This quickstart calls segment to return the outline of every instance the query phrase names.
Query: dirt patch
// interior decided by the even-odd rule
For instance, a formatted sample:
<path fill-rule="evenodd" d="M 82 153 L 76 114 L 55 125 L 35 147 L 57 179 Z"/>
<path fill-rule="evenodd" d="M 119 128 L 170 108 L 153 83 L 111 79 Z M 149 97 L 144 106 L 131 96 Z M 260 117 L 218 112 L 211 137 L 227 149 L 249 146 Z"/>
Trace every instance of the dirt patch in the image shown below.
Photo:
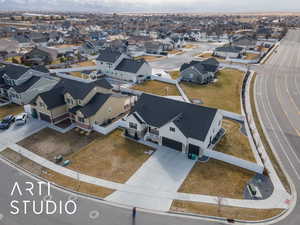
<path fill-rule="evenodd" d="M 245 135 L 241 133 L 240 129 L 240 125 L 238 122 L 234 122 L 229 120 L 223 120 L 223 124 L 222 127 L 226 130 L 226 134 L 224 136 L 215 148 L 217 151 L 225 153 L 239 158 L 253 162 L 256 162 L 255 158 L 251 149 L 251 147 L 248 139 Z"/>
<path fill-rule="evenodd" d="M 263 220 L 274 217 L 278 215 L 283 212 L 283 209 L 254 209 L 234 207 L 213 205 L 214 204 L 198 203 L 194 202 L 182 201 L 175 200 L 172 204 L 171 209 L 173 211 L 177 211 L 182 212 L 199 214 L 204 215 L 221 217 L 225 218 L 252 221 L 256 221 Z"/>
<path fill-rule="evenodd" d="M 255 60 L 259 58 L 261 56 L 258 54 L 250 53 L 246 53 L 245 56 L 245 58 L 243 59 L 248 60 Z"/>
<path fill-rule="evenodd" d="M 255 174 L 255 173 L 240 168 L 214 159 L 211 159 L 206 163 L 197 162 L 189 174 L 180 188 L 178 192 L 188 193 L 208 195 L 239 199 L 244 199 L 243 192 L 244 192 L 244 188 L 247 183 Z"/>
<path fill-rule="evenodd" d="M 97 138 L 101 136 L 95 132 L 93 132 L 88 136 L 78 133 L 74 129 L 64 134 L 58 132 L 49 128 L 46 128 L 41 131 L 25 139 L 18 143 L 21 146 L 37 154 L 38 155 L 48 159 L 49 160 L 53 160 L 54 157 L 58 155 L 68 156 L 69 154 L 74 153 L 78 151 L 85 146 L 90 143 Z"/>
<path fill-rule="evenodd" d="M 168 72 L 172 79 L 176 80 L 177 79 L 180 77 L 180 71 L 168 71 Z"/>
<path fill-rule="evenodd" d="M 89 144 L 76 153 L 69 156 L 68 158 L 72 163 L 67 167 L 84 174 L 104 179 L 121 183 L 125 183 L 150 156 L 144 153 L 151 148 L 127 139 L 122 136 L 122 130 L 117 130 L 108 135 L 100 137 Z"/>
<path fill-rule="evenodd" d="M 0 107 L 0 120 L 6 116 L 11 114 L 13 115 L 17 115 L 23 112 L 24 112 L 24 110 L 23 106 L 21 106 L 14 104 L 11 104 L 7 105 Z"/>
<path fill-rule="evenodd" d="M 176 85 L 171 84 L 163 82 L 157 81 L 146 81 L 146 82 L 136 85 L 131 89 L 141 91 L 148 93 L 163 96 L 180 96 L 180 93 L 176 86 Z"/>
<path fill-rule="evenodd" d="M 241 114 L 240 94 L 244 75 L 244 72 L 238 70 L 230 69 L 223 69 L 217 73 L 218 82 L 217 82 L 206 85 L 193 84 L 184 82 L 180 84 L 187 96 L 191 99 L 200 99 L 204 104 L 202 105 L 206 106 L 225 110 Z"/>

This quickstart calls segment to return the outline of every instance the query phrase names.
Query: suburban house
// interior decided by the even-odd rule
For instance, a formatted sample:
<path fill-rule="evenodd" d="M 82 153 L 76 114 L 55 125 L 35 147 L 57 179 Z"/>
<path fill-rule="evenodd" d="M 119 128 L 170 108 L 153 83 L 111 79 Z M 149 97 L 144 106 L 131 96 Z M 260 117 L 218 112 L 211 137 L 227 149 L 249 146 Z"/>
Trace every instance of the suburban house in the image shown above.
<path fill-rule="evenodd" d="M 244 49 L 241 47 L 236 46 L 232 45 L 226 45 L 224 46 L 215 48 L 214 52 L 213 53 L 214 56 L 225 58 L 241 58 L 244 52 Z"/>
<path fill-rule="evenodd" d="M 80 81 L 62 78 L 60 82 L 52 89 L 46 92 L 39 94 L 31 103 L 33 114 L 36 118 L 55 124 L 68 119 L 78 127 L 85 130 L 89 130 L 98 125 L 102 125 L 107 123 L 121 114 L 129 111 L 132 101 L 132 97 L 116 93 L 113 92 L 112 87 L 105 79 L 101 79 L 91 82 L 82 82 Z"/>
<path fill-rule="evenodd" d="M 18 65 L 9 64 L 0 70 L 0 77 L 3 79 L 0 82 L 0 96 L 7 99 L 11 102 L 21 105 L 27 104 L 35 98 L 38 94 L 49 90 L 57 84 L 59 80 L 55 77 L 51 76 L 46 68 L 36 67 L 32 68 Z"/>
<path fill-rule="evenodd" d="M 237 35 L 233 37 L 231 41 L 231 44 L 235 46 L 240 47 L 246 50 L 255 50 L 255 49 L 257 45 L 257 40 L 250 36 L 246 35 Z"/>
<path fill-rule="evenodd" d="M 136 60 L 131 58 L 125 54 L 118 51 L 114 51 L 110 49 L 103 50 L 99 55 L 96 60 L 97 65 L 99 66 L 102 73 L 113 78 L 133 82 L 140 82 L 144 80 L 152 74 L 152 70 L 148 62 L 142 59 Z"/>
<path fill-rule="evenodd" d="M 167 147 L 185 153 L 191 153 L 201 157 L 203 154 L 203 150 L 208 148 L 210 145 L 215 143 L 222 126 L 222 121 L 223 117 L 219 110 L 205 107 L 158 96 L 146 94 L 142 94 L 137 102 L 125 119 L 126 124 L 125 131 L 125 135 L 138 139 L 142 139 L 156 143 L 159 145 Z"/>
<path fill-rule="evenodd" d="M 21 59 L 23 64 L 30 65 L 46 65 L 51 63 L 56 60 L 56 59 L 58 55 L 58 51 L 57 51 L 54 49 L 47 48 L 41 47 L 36 47 L 29 52 L 23 55 Z"/>
<path fill-rule="evenodd" d="M 201 61 L 192 61 L 189 63 L 183 64 L 180 69 L 181 79 L 182 81 L 193 82 L 193 83 L 206 84 L 210 82 L 214 79 L 219 67 L 219 63 L 216 59 L 212 58 L 211 58 Z"/>

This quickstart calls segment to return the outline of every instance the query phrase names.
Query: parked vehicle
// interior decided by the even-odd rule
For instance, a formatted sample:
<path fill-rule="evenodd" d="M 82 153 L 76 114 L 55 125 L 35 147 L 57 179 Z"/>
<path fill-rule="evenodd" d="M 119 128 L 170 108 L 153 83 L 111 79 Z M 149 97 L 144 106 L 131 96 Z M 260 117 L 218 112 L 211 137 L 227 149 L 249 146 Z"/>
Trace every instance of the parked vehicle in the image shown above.
<path fill-rule="evenodd" d="M 8 129 L 15 120 L 15 117 L 13 115 L 9 115 L 7 116 L 1 121 L 0 125 L 0 129 Z"/>
<path fill-rule="evenodd" d="M 27 113 L 23 113 L 21 114 L 17 116 L 16 116 L 15 120 L 15 124 L 18 126 L 22 126 L 22 125 L 26 124 L 28 117 Z"/>

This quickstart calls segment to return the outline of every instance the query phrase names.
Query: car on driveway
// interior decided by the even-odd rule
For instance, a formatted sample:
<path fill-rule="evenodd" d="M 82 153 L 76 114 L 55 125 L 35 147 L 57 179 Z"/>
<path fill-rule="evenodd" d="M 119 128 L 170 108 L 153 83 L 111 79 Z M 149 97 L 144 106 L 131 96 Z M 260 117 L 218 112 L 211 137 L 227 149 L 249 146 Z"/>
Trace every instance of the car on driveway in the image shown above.
<path fill-rule="evenodd" d="M 0 123 L 0 129 L 8 129 L 10 126 L 15 120 L 15 116 L 11 115 L 9 115 L 5 117 Z"/>
<path fill-rule="evenodd" d="M 28 117 L 27 113 L 23 113 L 21 114 L 17 116 L 16 115 L 15 121 L 15 125 L 20 126 L 25 125 L 27 121 Z"/>

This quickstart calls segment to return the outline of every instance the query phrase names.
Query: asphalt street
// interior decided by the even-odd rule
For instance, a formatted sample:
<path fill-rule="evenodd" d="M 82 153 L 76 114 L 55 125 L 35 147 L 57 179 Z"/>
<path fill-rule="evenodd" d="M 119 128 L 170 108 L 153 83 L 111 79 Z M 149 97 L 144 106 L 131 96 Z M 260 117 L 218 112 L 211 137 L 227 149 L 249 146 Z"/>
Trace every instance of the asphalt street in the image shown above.
<path fill-rule="evenodd" d="M 300 71 L 300 30 L 291 30 L 281 42 L 279 47 L 267 62 L 266 64 L 258 66 L 256 70 L 258 74 L 255 87 L 255 91 L 257 102 L 257 108 L 262 118 L 262 122 L 265 127 L 272 146 L 280 158 L 280 162 L 289 175 L 295 185 L 296 191 L 300 194 L 300 132 Z M 300 207 L 298 203 L 293 212 L 284 220 L 278 224 L 291 225 L 300 224 Z"/>

